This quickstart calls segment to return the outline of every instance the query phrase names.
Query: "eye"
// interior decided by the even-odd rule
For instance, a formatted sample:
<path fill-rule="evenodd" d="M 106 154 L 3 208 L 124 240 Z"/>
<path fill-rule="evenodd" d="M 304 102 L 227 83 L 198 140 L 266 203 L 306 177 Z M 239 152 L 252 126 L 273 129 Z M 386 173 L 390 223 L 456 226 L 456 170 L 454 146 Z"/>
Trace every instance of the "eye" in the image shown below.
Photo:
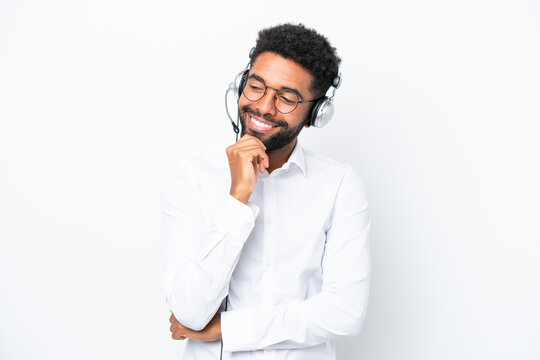
<path fill-rule="evenodd" d="M 296 99 L 291 95 L 285 95 L 281 94 L 280 96 L 279 94 L 279 100 L 286 104 L 290 105 L 295 103 L 296 101 Z"/>
<path fill-rule="evenodd" d="M 260 86 L 256 84 L 250 84 L 249 87 L 252 91 L 256 92 L 260 92 L 263 91 L 263 88 Z"/>

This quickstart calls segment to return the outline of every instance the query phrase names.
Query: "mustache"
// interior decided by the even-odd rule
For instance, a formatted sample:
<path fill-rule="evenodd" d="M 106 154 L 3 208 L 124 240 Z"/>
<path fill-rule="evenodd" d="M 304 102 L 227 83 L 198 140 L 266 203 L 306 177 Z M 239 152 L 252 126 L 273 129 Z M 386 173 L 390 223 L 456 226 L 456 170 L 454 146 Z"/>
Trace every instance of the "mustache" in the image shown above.
<path fill-rule="evenodd" d="M 267 114 L 263 115 L 259 112 L 252 109 L 247 106 L 243 106 L 241 109 L 242 112 L 251 114 L 255 116 L 263 119 L 269 123 L 279 126 L 286 127 L 288 126 L 287 122 L 283 121 L 277 120 Z"/>

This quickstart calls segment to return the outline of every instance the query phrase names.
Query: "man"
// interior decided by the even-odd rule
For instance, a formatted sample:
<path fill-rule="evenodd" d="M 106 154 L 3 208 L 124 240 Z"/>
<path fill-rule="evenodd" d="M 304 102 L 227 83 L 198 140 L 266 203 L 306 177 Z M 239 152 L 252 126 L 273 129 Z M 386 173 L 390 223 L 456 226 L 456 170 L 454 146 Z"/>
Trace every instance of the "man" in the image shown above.
<path fill-rule="evenodd" d="M 183 359 L 309 359 L 335 359 L 335 339 L 353 335 L 360 330 L 366 311 L 369 290 L 370 266 L 368 235 L 370 225 L 364 188 L 358 175 L 350 166 L 316 154 L 301 147 L 297 138 L 302 128 L 310 126 L 310 111 L 319 98 L 323 98 L 338 74 L 339 59 L 325 37 L 301 25 L 287 24 L 261 30 L 238 102 L 242 130 L 240 139 L 219 155 L 203 155 L 184 160 L 165 177 L 163 197 L 163 219 L 166 263 L 165 270 L 166 300 L 171 313 L 171 329 L 173 339 L 188 339 Z"/>

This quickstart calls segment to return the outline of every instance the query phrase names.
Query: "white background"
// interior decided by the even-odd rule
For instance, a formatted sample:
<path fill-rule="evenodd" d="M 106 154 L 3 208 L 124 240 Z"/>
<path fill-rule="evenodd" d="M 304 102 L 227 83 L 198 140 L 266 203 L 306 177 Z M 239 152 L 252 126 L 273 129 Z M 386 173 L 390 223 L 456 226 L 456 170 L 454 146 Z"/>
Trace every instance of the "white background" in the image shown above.
<path fill-rule="evenodd" d="M 540 4 L 536 1 L 374 1 L 353 4 L 339 1 L 286 1 L 204 2 L 103 0 L 99 1 L 48 1 L 0 0 L 0 359 L 178 359 L 182 343 L 171 340 L 161 281 L 160 194 L 162 175 L 181 155 L 224 148 L 235 140 L 224 111 L 223 96 L 229 82 L 245 65 L 259 29 L 285 21 L 302 22 L 326 35 L 342 57 L 343 86 L 337 91 L 335 120 L 323 129 L 306 129 L 300 134 L 307 148 L 354 165 L 362 175 L 368 191 L 371 212 L 373 272 L 369 310 L 361 334 L 338 343 L 338 359 L 394 360 L 445 359 L 540 359 L 540 161 L 540 69 Z"/>

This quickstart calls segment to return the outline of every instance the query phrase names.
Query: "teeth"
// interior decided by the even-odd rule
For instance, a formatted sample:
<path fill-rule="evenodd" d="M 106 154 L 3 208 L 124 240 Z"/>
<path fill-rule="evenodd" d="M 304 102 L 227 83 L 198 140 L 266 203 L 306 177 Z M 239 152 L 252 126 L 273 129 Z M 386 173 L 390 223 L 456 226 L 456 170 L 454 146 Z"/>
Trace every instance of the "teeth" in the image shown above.
<path fill-rule="evenodd" d="M 254 122 L 257 126 L 267 128 L 271 128 L 275 126 L 269 125 L 268 125 L 259 121 L 252 117 L 251 120 L 252 118 L 253 124 Z"/>

